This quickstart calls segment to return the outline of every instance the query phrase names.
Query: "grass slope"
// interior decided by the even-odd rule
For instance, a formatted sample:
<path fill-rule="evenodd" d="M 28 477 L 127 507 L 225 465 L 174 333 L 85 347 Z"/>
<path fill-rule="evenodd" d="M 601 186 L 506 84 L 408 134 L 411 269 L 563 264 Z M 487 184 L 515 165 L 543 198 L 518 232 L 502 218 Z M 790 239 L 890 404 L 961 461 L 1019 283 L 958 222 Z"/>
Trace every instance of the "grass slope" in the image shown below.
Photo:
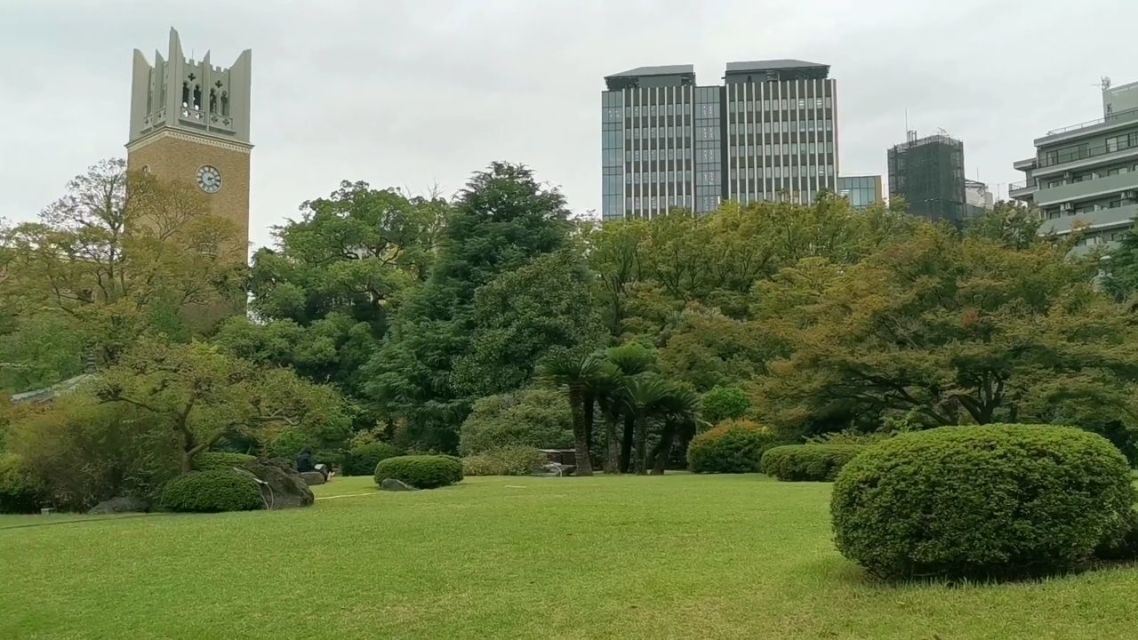
<path fill-rule="evenodd" d="M 1031 583 L 953 587 L 937 584 L 886 586 L 873 583 L 832 548 L 828 514 L 829 484 L 778 484 L 761 476 L 668 476 L 661 478 L 472 478 L 455 487 L 428 492 L 378 493 L 367 478 L 345 478 L 317 488 L 321 501 L 308 510 L 207 515 L 158 515 L 128 518 L 0 517 L 0 638 L 713 638 L 1096 639 L 1137 637 L 1133 604 L 1138 588 L 1138 569 L 1118 568 Z"/>

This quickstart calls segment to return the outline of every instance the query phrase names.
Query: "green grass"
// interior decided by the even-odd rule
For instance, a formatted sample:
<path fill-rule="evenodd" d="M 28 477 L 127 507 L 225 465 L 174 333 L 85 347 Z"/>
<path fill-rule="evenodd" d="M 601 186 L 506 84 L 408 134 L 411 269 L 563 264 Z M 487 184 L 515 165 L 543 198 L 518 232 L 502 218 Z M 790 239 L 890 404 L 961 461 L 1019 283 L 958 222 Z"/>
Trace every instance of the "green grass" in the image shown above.
<path fill-rule="evenodd" d="M 834 550 L 829 529 L 827 484 L 780 484 L 759 476 L 695 476 L 679 474 L 656 478 L 472 478 L 452 488 L 412 493 L 376 493 L 369 478 L 345 478 L 317 488 L 321 501 L 307 510 L 206 515 L 161 515 L 91 519 L 64 516 L 0 517 L 0 638 L 712 638 L 1097 639 L 1137 637 L 1138 568 L 1113 568 L 1038 582 L 1001 585 L 877 584 Z"/>

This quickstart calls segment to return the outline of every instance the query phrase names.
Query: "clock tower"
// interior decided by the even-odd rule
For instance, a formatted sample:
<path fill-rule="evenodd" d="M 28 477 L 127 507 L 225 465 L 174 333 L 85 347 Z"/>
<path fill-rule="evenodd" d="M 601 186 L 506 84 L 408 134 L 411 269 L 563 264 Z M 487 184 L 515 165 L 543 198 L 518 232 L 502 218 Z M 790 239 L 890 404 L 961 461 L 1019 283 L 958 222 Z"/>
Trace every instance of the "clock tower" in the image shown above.
<path fill-rule="evenodd" d="M 171 28 L 167 58 L 156 51 L 153 65 L 138 49 L 134 51 L 129 140 L 126 146 L 129 169 L 149 172 L 164 179 L 184 180 L 204 192 L 212 213 L 234 222 L 245 259 L 248 248 L 250 172 L 250 116 L 251 50 L 244 50 L 228 68 L 212 65 L 208 50 L 200 61 L 184 57 L 178 33 Z"/>

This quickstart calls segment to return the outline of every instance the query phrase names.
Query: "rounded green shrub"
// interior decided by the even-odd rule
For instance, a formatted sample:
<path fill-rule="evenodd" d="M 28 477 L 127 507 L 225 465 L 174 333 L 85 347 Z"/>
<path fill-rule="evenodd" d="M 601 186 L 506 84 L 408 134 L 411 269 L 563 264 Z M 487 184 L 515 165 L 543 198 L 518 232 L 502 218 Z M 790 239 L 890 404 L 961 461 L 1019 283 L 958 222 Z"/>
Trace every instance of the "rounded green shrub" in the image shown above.
<path fill-rule="evenodd" d="M 515 446 L 491 450 L 475 455 L 462 458 L 464 476 L 492 476 L 496 475 L 507 476 L 530 475 L 543 464 L 548 461 L 546 456 L 536 449 L 528 447 L 519 447 Z"/>
<path fill-rule="evenodd" d="M 762 455 L 760 462 L 760 472 L 783 481 L 833 481 L 842 467 L 860 453 L 866 449 L 866 445 L 840 444 L 806 444 L 804 445 L 785 445 L 769 448 Z"/>
<path fill-rule="evenodd" d="M 192 460 L 192 466 L 195 471 L 231 470 L 235 467 L 241 468 L 246 464 L 256 460 L 255 456 L 241 453 L 209 451 L 197 454 Z"/>
<path fill-rule="evenodd" d="M 192 472 L 173 478 L 162 489 L 160 503 L 166 511 L 206 513 L 232 511 L 256 510 L 264 507 L 264 502 L 258 485 L 251 476 L 230 470 L 217 469 L 208 471 Z"/>
<path fill-rule="evenodd" d="M 555 389 L 534 388 L 484 397 L 475 401 L 470 414 L 461 426 L 459 449 L 463 455 L 468 456 L 503 447 L 516 446 L 557 449 L 573 447 L 572 415 L 563 395 Z"/>
<path fill-rule="evenodd" d="M 1097 549 L 1122 549 L 1131 524 L 1135 495 L 1126 458 L 1104 438 L 1075 428 L 1035 425 L 952 426 L 904 434 L 865 449 L 841 470 L 833 488 L 831 509 L 838 550 L 877 576 L 889 578 L 924 576 L 967 577 L 1016 577 L 1070 569 L 1089 559 Z"/>
<path fill-rule="evenodd" d="M 43 490 L 20 465 L 18 456 L 0 452 L 0 513 L 34 513 L 38 511 L 44 501 Z"/>
<path fill-rule="evenodd" d="M 396 479 L 419 489 L 430 489 L 455 484 L 463 479 L 463 466 L 461 460 L 452 456 L 434 455 L 409 455 L 387 458 L 377 464 L 374 474 L 376 485 L 381 484 L 384 479 Z"/>
<path fill-rule="evenodd" d="M 688 454 L 689 468 L 696 473 L 746 473 L 759 471 L 760 459 L 765 450 L 779 443 L 778 436 L 768 429 L 754 422 L 745 420 L 728 420 L 709 430 L 694 437 L 689 445 Z"/>
<path fill-rule="evenodd" d="M 383 460 L 401 455 L 402 451 L 394 445 L 384 442 L 372 442 L 352 447 L 346 454 L 343 464 L 343 474 L 350 476 L 361 476 L 374 474 L 378 463 Z"/>

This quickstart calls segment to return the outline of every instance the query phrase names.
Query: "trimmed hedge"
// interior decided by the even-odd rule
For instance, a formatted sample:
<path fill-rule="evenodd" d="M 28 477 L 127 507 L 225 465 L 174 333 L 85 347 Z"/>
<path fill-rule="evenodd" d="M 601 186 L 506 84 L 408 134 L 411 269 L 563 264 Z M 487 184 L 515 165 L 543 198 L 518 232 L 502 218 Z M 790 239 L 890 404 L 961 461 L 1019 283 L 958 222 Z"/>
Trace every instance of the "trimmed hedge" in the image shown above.
<path fill-rule="evenodd" d="M 546 456 L 535 448 L 514 446 L 495 449 L 471 456 L 462 459 L 464 476 L 510 476 L 529 475 L 548 461 Z"/>
<path fill-rule="evenodd" d="M 235 467 L 241 468 L 246 464 L 256 460 L 255 456 L 241 453 L 208 451 L 197 454 L 192 461 L 192 466 L 195 471 L 231 470 Z"/>
<path fill-rule="evenodd" d="M 372 442 L 352 447 L 348 452 L 343 461 L 343 474 L 349 476 L 361 476 L 374 474 L 378 463 L 383 460 L 401 455 L 402 451 L 393 445 L 385 442 Z"/>
<path fill-rule="evenodd" d="M 206 471 L 192 472 L 173 478 L 164 486 L 161 494 L 160 503 L 166 511 L 206 513 L 263 509 L 264 503 L 259 487 L 252 477 L 235 471 L 220 469 Z"/>
<path fill-rule="evenodd" d="M 844 444 L 806 444 L 804 445 L 785 445 L 773 447 L 764 452 L 760 461 L 760 470 L 765 474 L 783 481 L 833 481 L 843 466 L 868 447 L 864 445 Z"/>
<path fill-rule="evenodd" d="M 1133 519 L 1135 495 L 1126 458 L 1104 438 L 1075 428 L 1038 425 L 989 425 L 948 427 L 901 435 L 866 449 L 843 468 L 834 485 L 831 508 L 838 550 L 879 577 L 892 578 L 920 576 L 971 577 L 1020 577 L 1074 568 L 1092 557 L 1097 549 L 1125 550 Z"/>
<path fill-rule="evenodd" d="M 753 422 L 745 420 L 728 420 L 709 430 L 694 437 L 689 445 L 687 458 L 691 471 L 698 473 L 746 473 L 759 471 L 761 457 L 765 450 L 779 444 L 779 439 L 773 432 Z"/>
<path fill-rule="evenodd" d="M 396 479 L 419 489 L 430 489 L 455 484 L 463 479 L 463 466 L 461 460 L 453 456 L 435 455 L 408 455 L 388 458 L 379 462 L 376 467 L 374 476 L 377 486 L 386 478 Z"/>

